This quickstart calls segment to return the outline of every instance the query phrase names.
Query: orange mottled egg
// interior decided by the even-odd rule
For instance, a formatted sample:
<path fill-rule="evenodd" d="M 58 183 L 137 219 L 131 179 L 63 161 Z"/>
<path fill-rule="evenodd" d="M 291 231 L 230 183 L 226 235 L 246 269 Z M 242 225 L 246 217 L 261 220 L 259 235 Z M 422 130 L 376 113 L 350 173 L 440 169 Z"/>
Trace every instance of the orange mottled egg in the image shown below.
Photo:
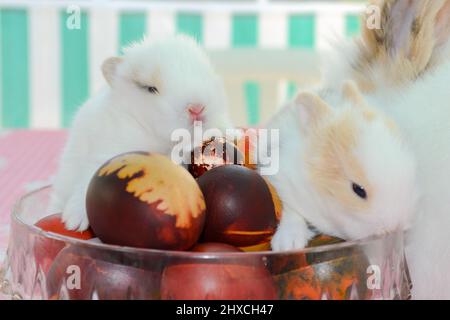
<path fill-rule="evenodd" d="M 205 202 L 201 191 L 194 178 L 183 168 L 175 164 L 168 158 L 162 155 L 143 152 L 130 152 L 115 157 L 107 162 L 96 172 L 89 185 L 86 202 L 89 221 L 94 232 L 104 243 L 138 247 L 173 250 L 186 250 L 193 246 L 198 239 L 202 231 L 205 219 Z"/>
<path fill-rule="evenodd" d="M 367 275 L 366 270 L 370 264 L 365 254 L 360 250 L 350 247 L 344 247 L 328 251 L 306 252 L 300 259 L 295 255 L 286 255 L 282 263 L 271 267 L 276 273 L 275 278 L 280 291 L 280 299 L 308 300 L 318 300 L 323 299 L 332 300 L 369 299 L 371 294 L 366 285 Z M 319 235 L 309 242 L 308 247 L 315 247 L 340 243 L 344 240 L 326 235 Z"/>

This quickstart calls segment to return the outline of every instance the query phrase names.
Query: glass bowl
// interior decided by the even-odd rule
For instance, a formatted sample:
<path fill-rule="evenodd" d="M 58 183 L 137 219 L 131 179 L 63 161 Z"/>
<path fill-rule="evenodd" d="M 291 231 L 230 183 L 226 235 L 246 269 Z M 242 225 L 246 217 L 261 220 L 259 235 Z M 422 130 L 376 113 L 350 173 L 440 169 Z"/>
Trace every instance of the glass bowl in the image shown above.
<path fill-rule="evenodd" d="M 0 290 L 11 299 L 219 299 L 223 300 L 332 299 L 336 300 L 379 299 L 409 299 L 411 286 L 404 257 L 403 233 L 399 232 L 363 240 L 325 245 L 292 252 L 214 253 L 183 252 L 142 249 L 102 244 L 98 241 L 84 241 L 46 232 L 34 226 L 37 221 L 51 213 L 47 209 L 51 188 L 45 187 L 26 195 L 17 202 L 12 215 L 11 230 L 7 256 L 0 269 Z"/>

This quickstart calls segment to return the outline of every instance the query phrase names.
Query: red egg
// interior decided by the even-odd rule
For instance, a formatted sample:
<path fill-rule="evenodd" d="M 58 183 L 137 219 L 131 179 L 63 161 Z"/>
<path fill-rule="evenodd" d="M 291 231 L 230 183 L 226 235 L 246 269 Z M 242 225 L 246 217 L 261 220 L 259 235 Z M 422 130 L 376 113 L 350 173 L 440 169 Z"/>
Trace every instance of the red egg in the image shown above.
<path fill-rule="evenodd" d="M 243 252 L 240 249 L 230 245 L 221 243 L 199 243 L 191 249 L 191 251 L 196 252 Z"/>
<path fill-rule="evenodd" d="M 165 156 L 141 152 L 130 152 L 116 157 L 104 164 L 96 173 L 92 179 L 87 192 L 87 211 L 90 224 L 96 235 L 105 243 L 127 246 L 172 250 L 186 250 L 193 246 L 197 241 L 202 231 L 204 223 L 205 202 L 202 194 L 194 178 L 183 168 L 175 164 Z"/>
<path fill-rule="evenodd" d="M 233 262 L 233 258 L 229 257 L 222 260 L 224 261 L 213 261 L 209 263 L 186 263 L 176 264 L 168 267 L 164 270 L 161 281 L 161 298 L 171 300 L 273 300 L 277 298 L 277 291 L 271 276 L 260 260 L 256 259 L 246 259 L 245 263 L 240 263 L 237 257 Z M 200 244 L 193 248 L 193 251 L 206 253 L 233 253 L 240 252 L 239 249 L 229 245 L 217 243 Z"/>
<path fill-rule="evenodd" d="M 34 252 L 37 266 L 41 268 L 44 273 L 47 273 L 54 259 L 60 251 L 64 248 L 65 244 L 61 241 L 60 241 L 49 238 L 38 237 L 34 247 Z M 69 237 L 85 240 L 91 239 L 95 237 L 91 229 L 82 232 L 67 230 L 63 222 L 60 214 L 55 214 L 45 217 L 38 221 L 35 225 L 45 231 Z"/>
<path fill-rule="evenodd" d="M 116 257 L 108 252 L 97 249 L 85 248 L 69 246 L 58 254 L 48 273 L 47 280 L 47 290 L 49 299 L 72 300 L 89 300 L 94 299 L 107 300 L 140 299 L 158 299 L 160 296 L 160 271 L 147 270 L 135 267 L 133 263 L 125 264 L 121 253 Z"/>
<path fill-rule="evenodd" d="M 162 276 L 161 298 L 171 300 L 273 300 L 277 298 L 276 289 L 269 273 L 264 269 L 258 266 L 211 264 L 187 264 L 172 266 L 166 269 Z"/>
<path fill-rule="evenodd" d="M 35 225 L 45 231 L 54 233 L 70 237 L 84 240 L 88 240 L 96 237 L 90 228 L 87 230 L 82 232 L 74 230 L 67 230 L 63 221 L 61 214 L 54 214 L 49 216 L 45 217 L 38 221 Z"/>
<path fill-rule="evenodd" d="M 202 146 L 194 149 L 191 154 L 191 162 L 188 166 L 188 171 L 192 174 L 194 178 L 198 178 L 206 172 L 214 168 L 227 164 L 244 165 L 244 156 L 235 144 L 221 137 L 214 137 L 202 143 Z"/>
<path fill-rule="evenodd" d="M 205 198 L 207 211 L 202 241 L 226 243 L 240 248 L 244 250 L 266 250 L 270 248 L 270 241 L 276 230 L 281 212 L 281 208 L 278 198 L 273 194 L 274 188 L 256 172 L 245 167 L 233 165 L 226 165 L 209 170 L 197 180 Z"/>
<path fill-rule="evenodd" d="M 243 263 L 242 256 L 238 257 L 229 256 L 226 258 L 219 258 L 210 262 L 204 263 L 196 263 L 188 262 L 175 264 L 166 268 L 163 273 L 161 281 L 161 298 L 171 300 L 273 300 L 277 298 L 277 291 L 271 276 L 260 259 L 256 258 L 254 259 L 248 258 Z M 204 253 L 239 253 L 241 250 L 230 245 L 219 243 L 203 243 L 195 246 L 192 251 Z"/>

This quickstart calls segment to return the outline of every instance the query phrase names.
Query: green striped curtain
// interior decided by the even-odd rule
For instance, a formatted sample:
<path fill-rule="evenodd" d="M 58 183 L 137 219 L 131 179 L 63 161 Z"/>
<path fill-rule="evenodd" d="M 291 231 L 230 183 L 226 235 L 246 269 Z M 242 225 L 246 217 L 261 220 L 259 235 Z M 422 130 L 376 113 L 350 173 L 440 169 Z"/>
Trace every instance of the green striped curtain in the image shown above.
<path fill-rule="evenodd" d="M 351 37 L 359 35 L 361 30 L 361 21 L 360 16 L 356 15 L 346 15 L 345 20 L 345 33 L 347 37 Z"/>
<path fill-rule="evenodd" d="M 0 91 L 0 127 L 21 128 L 30 126 L 31 85 L 30 80 L 29 16 L 26 9 L 0 8 L 0 74 L 1 78 Z M 60 41 L 61 109 L 61 122 L 64 127 L 69 125 L 78 107 L 88 98 L 90 85 L 89 46 L 89 16 L 87 12 L 82 12 L 80 29 L 69 29 L 66 22 L 70 15 L 61 9 L 60 16 Z M 287 35 L 288 47 L 294 49 L 314 49 L 316 44 L 316 18 L 314 14 L 293 14 L 288 16 Z M 235 13 L 231 17 L 231 48 L 257 48 L 259 43 L 259 15 L 250 13 L 240 14 Z M 146 12 L 140 11 L 123 11 L 119 13 L 118 38 L 118 53 L 124 47 L 135 41 L 140 40 L 147 30 L 148 16 Z M 188 12 L 177 12 L 176 17 L 176 31 L 195 37 L 200 44 L 204 42 L 204 18 L 202 13 Z M 247 116 L 249 124 L 257 124 L 261 118 L 259 112 L 261 89 L 259 83 L 250 80 L 242 87 L 247 108 Z M 357 35 L 361 28 L 361 22 L 358 15 L 350 14 L 345 17 L 345 34 L 349 37 Z M 292 98 L 296 91 L 296 84 L 289 81 L 286 96 Z"/>
<path fill-rule="evenodd" d="M 200 44 L 203 43 L 203 18 L 201 14 L 189 13 L 181 13 L 183 12 L 177 14 L 176 19 L 176 28 L 177 32 L 185 34 L 190 36 L 196 39 Z"/>
<path fill-rule="evenodd" d="M 314 48 L 315 44 L 315 15 L 290 15 L 288 23 L 288 43 L 291 48 L 297 48 L 310 49 Z"/>
<path fill-rule="evenodd" d="M 232 16 L 232 24 L 231 43 L 233 48 L 255 48 L 258 44 L 258 18 L 256 15 L 246 14 L 236 14 Z M 244 92 L 245 102 L 247 114 L 247 121 L 249 125 L 257 125 L 260 120 L 260 86 L 258 82 L 250 81 L 245 83 L 242 89 Z"/>
<path fill-rule="evenodd" d="M 297 92 L 297 84 L 295 82 L 291 81 L 288 82 L 287 91 L 287 98 L 288 100 L 292 99 Z"/>
<path fill-rule="evenodd" d="M 28 127 L 29 123 L 30 94 L 29 71 L 28 23 L 28 18 L 26 10 L 18 9 L 2 9 L 0 12 L 0 51 L 1 79 L 1 103 L 2 121 L 1 126 L 11 128 L 23 128 Z"/>
<path fill-rule="evenodd" d="M 61 37 L 61 70 L 62 92 L 62 125 L 65 127 L 69 126 L 75 113 L 80 105 L 89 97 L 89 64 L 88 15 L 84 12 L 81 13 L 81 22 L 79 30 L 76 28 L 72 29 L 67 26 L 67 22 L 69 17 L 65 11 L 62 11 L 60 23 Z"/>
<path fill-rule="evenodd" d="M 260 122 L 260 88 L 259 83 L 253 81 L 249 81 L 244 84 L 245 97 L 247 109 L 247 118 L 249 126 L 256 125 Z"/>
<path fill-rule="evenodd" d="M 255 15 L 234 15 L 232 18 L 232 44 L 233 48 L 250 47 L 257 47 L 258 41 L 258 17 Z"/>
<path fill-rule="evenodd" d="M 134 42 L 141 40 L 144 36 L 146 32 L 147 16 L 144 12 L 124 12 L 119 15 L 119 53 L 124 47 L 128 46 Z"/>

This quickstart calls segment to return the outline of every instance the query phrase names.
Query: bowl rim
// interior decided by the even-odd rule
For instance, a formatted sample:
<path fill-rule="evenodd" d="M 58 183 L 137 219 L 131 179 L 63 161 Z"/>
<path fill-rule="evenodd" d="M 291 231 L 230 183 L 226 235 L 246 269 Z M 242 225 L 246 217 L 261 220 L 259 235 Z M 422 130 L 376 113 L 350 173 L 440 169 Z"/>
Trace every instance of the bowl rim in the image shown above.
<path fill-rule="evenodd" d="M 26 223 L 20 216 L 20 208 L 24 201 L 37 194 L 45 190 L 49 190 L 53 187 L 50 185 L 46 185 L 30 191 L 21 196 L 14 204 L 11 215 L 11 223 L 16 223 L 25 228 L 31 233 L 68 244 L 95 249 L 125 253 L 130 254 L 136 253 L 143 254 L 162 255 L 181 258 L 209 258 L 254 256 L 252 257 L 268 256 L 291 255 L 318 253 L 326 251 L 331 251 L 340 250 L 356 246 L 363 246 L 384 239 L 397 236 L 404 233 L 404 231 L 398 230 L 380 235 L 371 236 L 366 238 L 355 240 L 346 241 L 341 243 L 323 245 L 315 247 L 305 248 L 300 250 L 278 251 L 231 252 L 210 252 L 174 251 L 158 249 L 142 248 L 109 244 L 74 238 L 51 232 L 46 231 L 36 226 Z"/>

